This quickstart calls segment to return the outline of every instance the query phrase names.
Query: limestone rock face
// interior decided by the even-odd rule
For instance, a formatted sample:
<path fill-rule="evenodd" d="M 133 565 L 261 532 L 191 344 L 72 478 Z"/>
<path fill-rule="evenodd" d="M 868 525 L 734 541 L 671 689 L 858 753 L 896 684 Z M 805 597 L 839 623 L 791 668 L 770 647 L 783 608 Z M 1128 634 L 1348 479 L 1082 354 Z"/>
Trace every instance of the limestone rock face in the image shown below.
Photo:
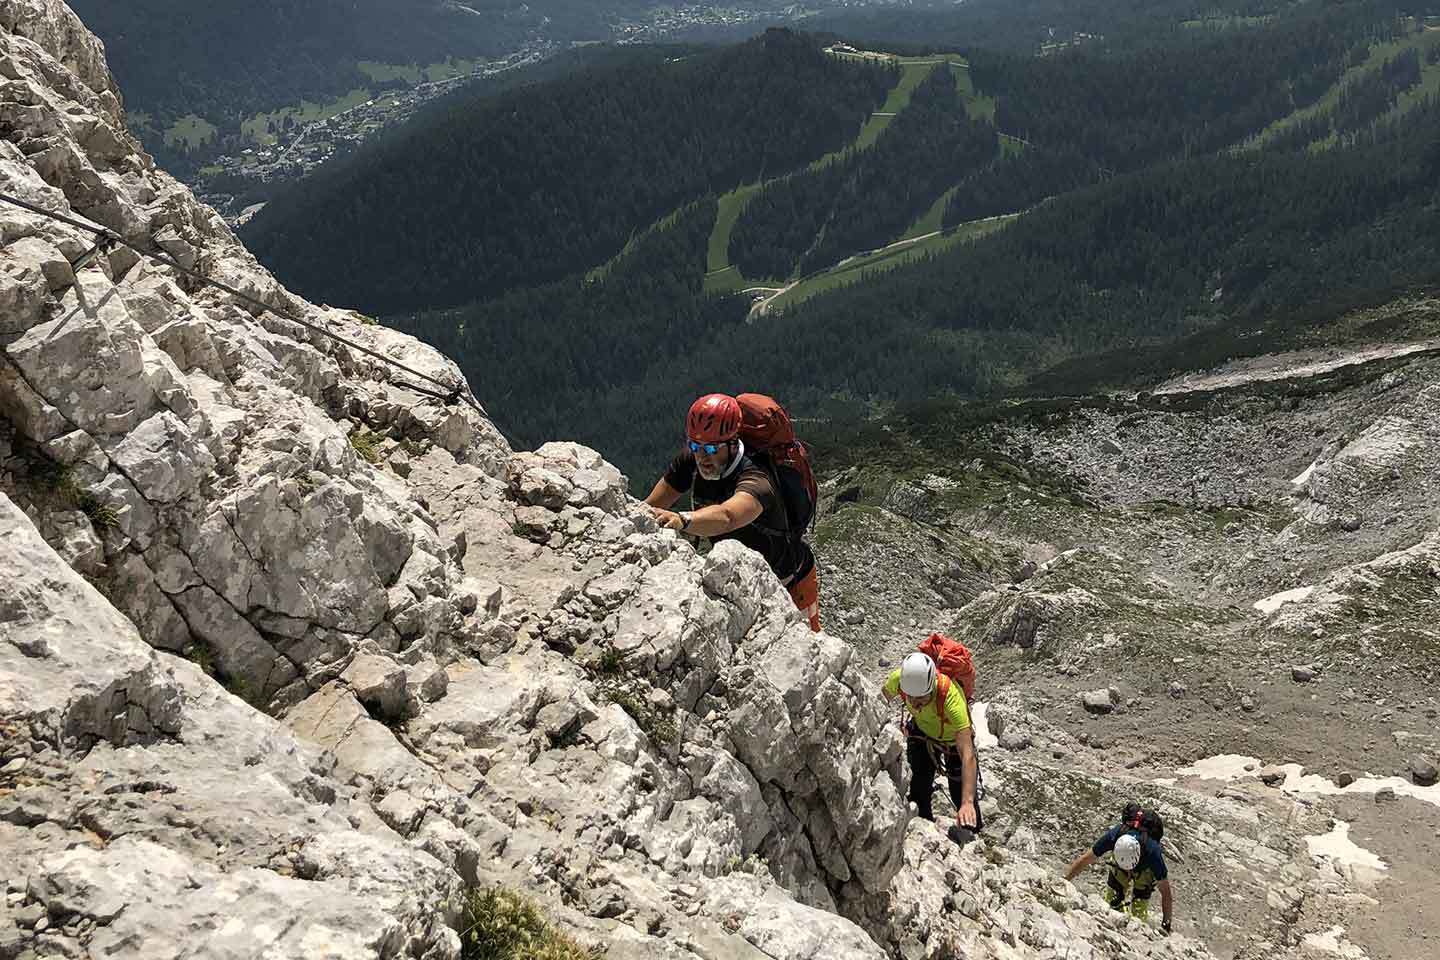
<path fill-rule="evenodd" d="M 5 497 L 0 495 L 0 583 L 0 722 L 7 762 L 25 761 L 0 787 L 0 837 L 12 893 L 41 908 L 52 924 L 29 944 L 41 955 L 188 956 L 246 957 L 258 950 L 279 958 L 457 957 L 459 943 L 438 906 L 459 890 L 459 879 L 438 861 L 381 829 L 357 830 L 367 800 L 332 777 L 334 761 L 215 684 L 193 665 L 150 649 L 131 624 L 45 544 L 33 524 Z"/>
<path fill-rule="evenodd" d="M 8 205 L 0 210 L 0 310 L 4 315 L 0 365 L 0 410 L 17 481 L 7 487 L 54 547 L 104 588 L 155 648 L 191 652 L 246 698 L 273 711 L 283 710 L 334 678 L 362 645 L 393 653 L 457 630 L 460 615 L 448 591 L 453 572 L 435 520 L 409 488 L 370 463 L 372 445 L 438 447 L 455 459 L 496 474 L 510 451 L 488 420 L 470 406 L 447 407 L 409 391 L 393 369 L 273 313 L 254 314 L 245 303 L 116 247 L 75 272 L 69 265 L 92 245 L 93 236 Z M 25 0 L 0 15 L 6 139 L 0 143 L 0 179 L 6 191 L 53 211 L 105 225 L 142 249 L 162 250 L 261 300 L 451 383 L 460 379 L 455 366 L 413 340 L 293 298 L 256 264 L 217 216 L 152 164 L 127 132 L 101 47 L 66 7 L 52 0 Z"/>

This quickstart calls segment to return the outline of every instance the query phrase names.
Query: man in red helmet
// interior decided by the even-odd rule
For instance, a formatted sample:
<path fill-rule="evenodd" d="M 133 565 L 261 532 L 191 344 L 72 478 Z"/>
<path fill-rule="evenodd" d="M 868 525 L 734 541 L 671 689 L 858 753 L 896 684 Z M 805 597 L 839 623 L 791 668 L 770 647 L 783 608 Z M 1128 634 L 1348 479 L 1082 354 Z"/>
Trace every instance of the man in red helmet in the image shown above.
<path fill-rule="evenodd" d="M 740 434 L 741 408 L 735 397 L 712 393 L 694 402 L 687 417 L 687 443 L 646 498 L 662 526 L 714 541 L 733 538 L 761 554 L 789 592 L 797 607 L 806 614 L 812 630 L 820 631 L 817 576 L 813 553 L 798 533 L 787 533 L 784 506 L 768 472 L 748 457 Z M 685 492 L 691 492 L 695 510 L 675 512 L 671 509 Z"/>

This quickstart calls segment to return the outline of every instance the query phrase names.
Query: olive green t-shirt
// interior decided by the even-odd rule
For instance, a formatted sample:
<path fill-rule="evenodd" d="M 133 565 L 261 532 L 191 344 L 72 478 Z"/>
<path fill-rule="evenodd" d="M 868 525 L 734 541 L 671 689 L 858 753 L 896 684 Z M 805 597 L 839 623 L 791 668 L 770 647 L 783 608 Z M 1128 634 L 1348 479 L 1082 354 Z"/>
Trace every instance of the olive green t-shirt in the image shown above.
<path fill-rule="evenodd" d="M 941 713 L 942 701 L 938 695 L 922 708 L 915 708 L 907 698 L 902 697 L 902 701 L 918 727 L 928 737 L 938 740 L 952 741 L 958 731 L 968 728 L 970 724 L 963 688 L 952 682 L 946 695 L 943 699 L 944 718 L 942 735 Z M 892 696 L 900 693 L 900 671 L 896 668 L 882 687 L 885 693 Z"/>

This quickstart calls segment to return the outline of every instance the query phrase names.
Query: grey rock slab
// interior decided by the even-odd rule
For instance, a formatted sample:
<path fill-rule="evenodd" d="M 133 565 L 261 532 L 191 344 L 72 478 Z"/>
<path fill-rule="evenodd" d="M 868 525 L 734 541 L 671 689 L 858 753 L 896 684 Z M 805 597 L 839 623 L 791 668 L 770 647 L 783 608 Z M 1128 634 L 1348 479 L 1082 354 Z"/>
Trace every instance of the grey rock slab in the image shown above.
<path fill-rule="evenodd" d="M 91 948 L 116 957 L 215 956 L 252 956 L 259 942 L 275 957 L 455 957 L 458 940 L 434 920 L 435 906 L 453 897 L 459 880 L 430 858 L 397 842 L 360 837 L 334 805 L 339 798 L 318 750 L 304 747 L 271 720 L 224 692 L 191 664 L 154 653 L 131 625 L 47 547 L 24 515 L 0 495 L 0 583 L 0 717 L 28 716 L 56 725 L 63 743 L 87 747 L 72 771 L 49 788 L 48 811 L 79 803 L 93 829 L 116 838 L 101 851 L 83 844 L 53 851 L 25 867 L 31 895 L 56 917 L 105 921 L 95 928 Z M 289 840 L 298 851 L 292 868 L 311 877 L 305 882 L 262 867 Z"/>
<path fill-rule="evenodd" d="M 137 488 L 144 497 L 153 503 L 172 503 L 194 492 L 202 481 L 208 479 L 215 467 L 214 458 L 175 414 L 167 410 L 156 414 L 140 424 L 107 450 L 110 459 Z"/>
<path fill-rule="evenodd" d="M 448 690 L 449 682 L 449 675 L 445 670 L 437 667 L 421 680 L 420 687 L 420 697 L 427 702 L 434 702 L 444 697 Z"/>
<path fill-rule="evenodd" d="M 113 514 L 116 528 L 140 550 L 148 549 L 159 525 L 155 509 L 151 504 L 128 479 L 118 472 L 110 472 L 98 481 L 87 486 L 86 491 Z"/>
<path fill-rule="evenodd" d="M 403 666 L 387 658 L 371 654 L 362 654 L 355 657 L 340 675 L 340 681 L 350 689 L 359 701 L 368 710 L 384 719 L 396 720 L 403 719 L 407 712 L 408 698 L 406 688 L 406 672 Z"/>
<path fill-rule="evenodd" d="M 798 904 L 773 882 L 750 875 L 733 874 L 707 883 L 704 891 L 706 911 L 723 922 L 730 921 L 739 935 L 767 956 L 779 960 L 882 960 L 888 955 L 855 924 L 833 914 Z"/>
<path fill-rule="evenodd" d="M 448 690 L 449 677 L 445 670 L 432 657 L 425 657 L 405 667 L 405 696 L 410 710 L 415 714 L 421 712 L 422 704 L 434 702 L 443 698 Z"/>
<path fill-rule="evenodd" d="M 0 335 L 22 333 L 39 322 L 50 285 L 41 264 L 47 248 L 53 252 L 53 246 L 38 238 L 25 238 L 10 247 L 9 256 L 0 261 Z M 37 245 L 40 249 L 33 251 L 18 248 Z"/>
<path fill-rule="evenodd" d="M 405 790 L 395 790 L 388 794 L 375 808 L 381 820 L 402 836 L 409 837 L 418 828 L 426 813 L 426 805 Z"/>
<path fill-rule="evenodd" d="M 1028 749 L 1033 743 L 1031 735 L 1020 731 L 1007 731 L 998 738 L 999 745 L 1004 749 L 1014 752 L 1018 752 Z"/>
<path fill-rule="evenodd" d="M 448 668 L 449 682 L 447 695 L 407 726 L 411 735 L 419 744 L 442 733 L 456 735 L 470 748 L 496 747 L 511 742 L 521 730 L 531 727 L 541 706 L 552 699 L 547 689 L 547 678 L 528 669 L 520 658 L 508 657 L 492 666 L 465 660 Z"/>
<path fill-rule="evenodd" d="M 203 479 L 208 478 L 215 465 L 214 458 L 204 446 L 197 442 L 187 426 L 168 410 L 154 415 L 109 446 L 108 453 L 111 460 L 131 481 L 145 498 L 153 503 L 171 503 L 195 491 Z"/>
<path fill-rule="evenodd" d="M 48 534 L 47 539 L 62 557 L 73 569 L 90 576 L 98 576 L 103 570 L 105 554 L 104 547 L 88 517 L 80 510 L 51 512 L 45 519 Z"/>
<path fill-rule="evenodd" d="M 354 520 L 361 511 L 363 498 L 357 490 L 340 481 L 332 482 L 299 499 L 276 478 L 269 478 L 220 503 L 202 526 L 198 543 L 188 551 L 198 573 L 236 608 L 248 610 L 256 607 L 351 633 L 367 633 L 377 625 L 389 606 L 385 590 Z"/>
<path fill-rule="evenodd" d="M 30 889 L 55 915 L 79 915 L 97 921 L 89 948 L 105 956 L 173 960 L 199 954 L 221 960 L 255 957 L 257 948 L 271 958 L 350 960 L 418 956 L 450 960 L 458 956 L 458 941 L 433 929 L 421 915 L 431 904 L 418 902 L 427 895 L 444 900 L 456 887 L 436 865 L 427 872 L 379 880 L 335 868 L 333 858 L 315 864 L 315 879 L 303 880 L 253 868 L 221 872 L 216 866 L 196 862 L 145 840 L 123 837 L 101 851 L 82 846 L 44 861 Z M 234 923 L 236 917 L 254 918 L 248 923 Z M 311 852 L 328 857 L 331 850 Z"/>
<path fill-rule="evenodd" d="M 1086 712 L 1098 715 L 1103 715 L 1112 713 L 1117 705 L 1109 689 L 1101 689 L 1081 693 L 1079 699 Z"/>
<path fill-rule="evenodd" d="M 589 697 L 577 688 L 571 688 L 561 697 L 545 704 L 536 713 L 534 720 L 535 727 L 542 731 L 554 741 L 567 740 L 570 735 L 598 717 L 598 710 Z"/>
<path fill-rule="evenodd" d="M 137 636 L 132 624 L 53 552 L 30 521 L 7 497 L 0 493 L 0 539 L 6 546 L 0 557 L 0 657 L 0 715 L 52 714 L 60 724 L 57 734 L 127 743 L 135 738 L 178 734 L 180 723 L 178 691 L 162 664 Z"/>
<path fill-rule="evenodd" d="M 84 464 L 102 473 L 109 467 L 109 461 L 92 437 L 82 431 L 76 430 L 54 439 L 43 445 L 47 455 L 59 463 L 69 465 Z"/>
<path fill-rule="evenodd" d="M 98 269 L 83 270 L 60 304 L 59 316 L 33 326 L 5 349 L 35 390 L 61 411 L 66 419 L 95 436 L 129 432 L 161 404 L 151 380 L 152 374 L 142 342 L 149 338 L 131 318 L 113 284 Z"/>
<path fill-rule="evenodd" d="M 286 724 L 298 737 L 332 752 L 339 763 L 347 770 L 366 777 L 378 784 L 401 786 L 408 784 L 433 784 L 438 780 L 433 771 L 403 747 L 387 727 L 370 718 L 353 693 L 338 683 L 331 682 L 290 710 L 285 719 Z"/>
<path fill-rule="evenodd" d="M 0 414 L 10 421 L 21 434 L 37 442 L 46 443 L 70 431 L 71 426 L 59 409 L 48 402 L 30 386 L 20 371 L 6 363 L 0 363 Z"/>
<path fill-rule="evenodd" d="M 732 756 L 725 752 L 701 748 L 688 753 L 685 759 L 686 768 L 697 793 L 712 800 L 727 812 L 740 829 L 740 856 L 745 857 L 756 851 L 773 828 L 773 821 L 758 783 L 750 772 Z"/>
<path fill-rule="evenodd" d="M 172 599 L 184 618 L 193 636 L 204 644 L 213 655 L 216 666 L 223 675 L 242 685 L 246 691 L 258 698 L 266 698 L 297 677 L 294 666 L 277 652 L 248 621 L 239 615 L 231 604 L 209 587 L 198 586 L 174 595 Z"/>
<path fill-rule="evenodd" d="M 177 653 L 183 652 L 191 639 L 188 626 L 170 598 L 160 586 L 146 561 L 138 554 L 128 553 L 111 567 L 111 578 L 116 605 L 134 623 L 142 638 L 152 647 Z"/>

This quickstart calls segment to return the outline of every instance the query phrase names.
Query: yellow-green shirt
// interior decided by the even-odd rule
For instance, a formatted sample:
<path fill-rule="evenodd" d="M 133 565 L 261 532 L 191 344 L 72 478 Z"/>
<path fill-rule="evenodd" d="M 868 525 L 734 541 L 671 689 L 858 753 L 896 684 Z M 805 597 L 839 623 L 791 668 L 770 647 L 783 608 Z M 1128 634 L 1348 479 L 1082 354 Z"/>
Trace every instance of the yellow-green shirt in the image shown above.
<path fill-rule="evenodd" d="M 970 724 L 963 688 L 957 683 L 951 682 L 949 691 L 943 702 L 944 715 L 943 736 L 940 712 L 941 702 L 938 695 L 922 708 L 915 708 L 908 699 L 902 697 L 902 701 L 918 727 L 928 737 L 938 740 L 952 741 L 958 731 L 968 728 Z M 882 687 L 887 695 L 893 696 L 900 693 L 900 671 L 896 668 Z"/>

